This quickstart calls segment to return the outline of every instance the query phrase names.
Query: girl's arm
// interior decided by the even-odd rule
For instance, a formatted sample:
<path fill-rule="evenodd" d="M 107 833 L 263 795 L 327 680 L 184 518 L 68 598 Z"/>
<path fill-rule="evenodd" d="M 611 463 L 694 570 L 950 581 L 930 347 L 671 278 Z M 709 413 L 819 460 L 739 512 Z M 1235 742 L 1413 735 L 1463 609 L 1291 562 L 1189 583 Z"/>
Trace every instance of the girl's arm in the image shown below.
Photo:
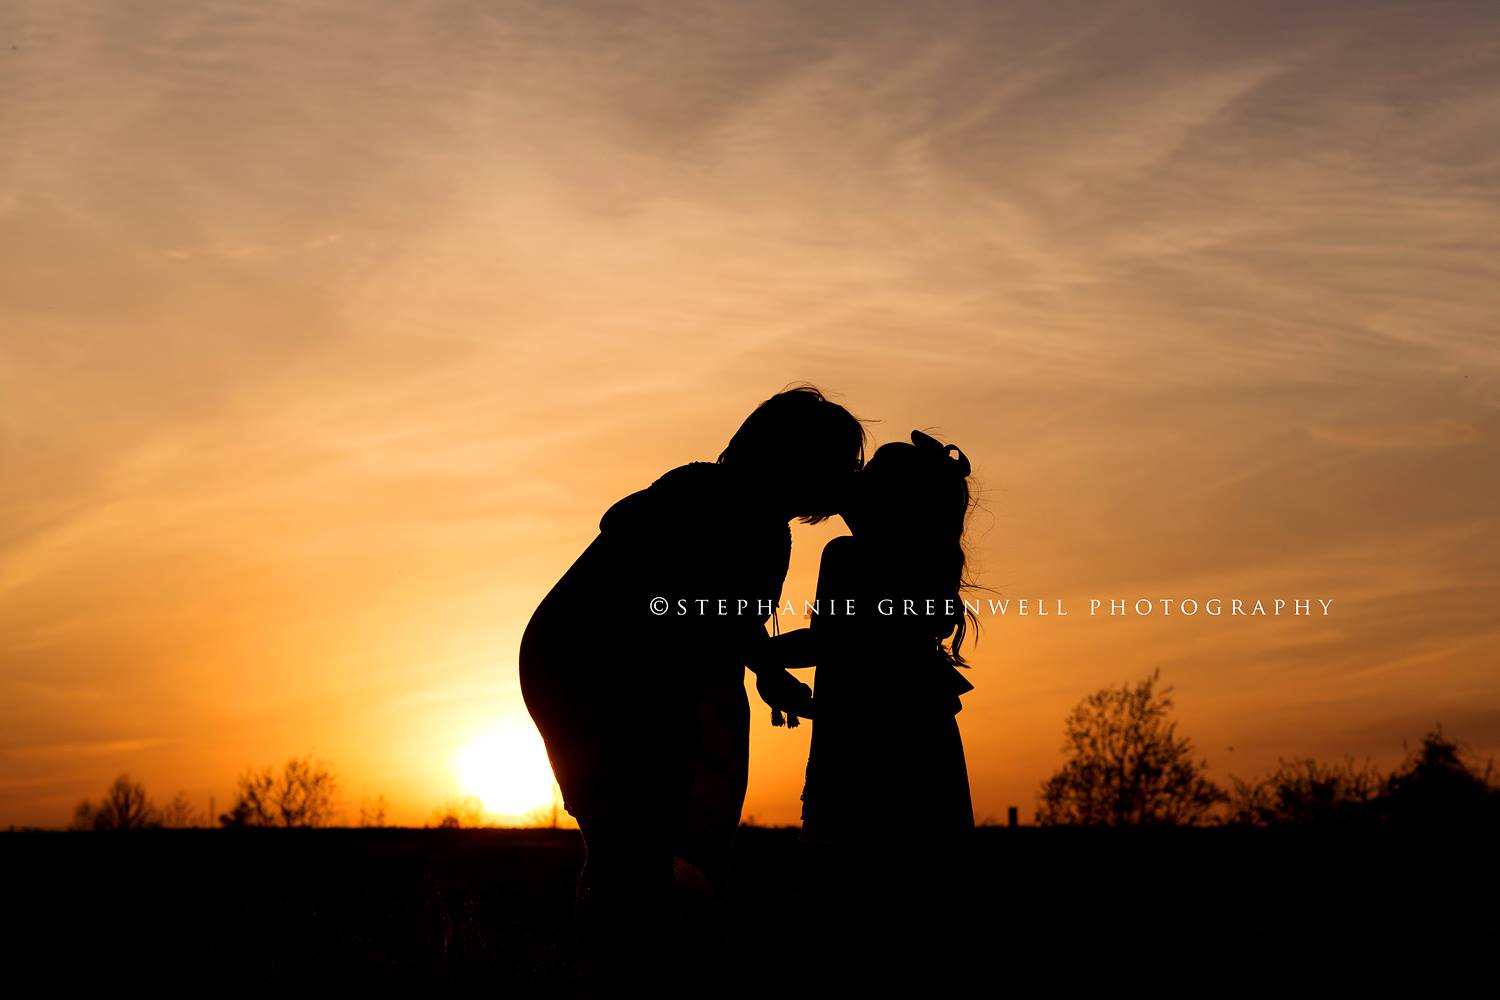
<path fill-rule="evenodd" d="M 811 628 L 801 628 L 774 636 L 767 636 L 763 643 L 757 643 L 747 664 L 752 671 L 758 673 L 763 669 L 803 668 L 816 665 L 817 659 Z"/>
<path fill-rule="evenodd" d="M 808 644 L 815 661 L 839 640 L 840 634 L 847 631 L 847 606 L 850 601 L 856 598 L 858 589 L 854 584 L 855 541 L 853 536 L 838 536 L 826 543 L 821 554 L 815 599 L 816 609 L 810 616 Z"/>
<path fill-rule="evenodd" d="M 773 670 L 815 667 L 821 659 L 821 648 L 830 640 L 830 634 L 838 627 L 833 622 L 836 612 L 825 620 L 815 611 L 809 614 L 810 624 L 806 627 L 789 631 L 776 636 L 767 636 L 763 643 L 757 643 L 749 665 L 751 670 L 758 673 L 761 668 Z M 816 607 L 831 609 L 853 593 L 848 583 L 852 536 L 839 536 L 826 543 L 821 555 L 817 584 Z"/>

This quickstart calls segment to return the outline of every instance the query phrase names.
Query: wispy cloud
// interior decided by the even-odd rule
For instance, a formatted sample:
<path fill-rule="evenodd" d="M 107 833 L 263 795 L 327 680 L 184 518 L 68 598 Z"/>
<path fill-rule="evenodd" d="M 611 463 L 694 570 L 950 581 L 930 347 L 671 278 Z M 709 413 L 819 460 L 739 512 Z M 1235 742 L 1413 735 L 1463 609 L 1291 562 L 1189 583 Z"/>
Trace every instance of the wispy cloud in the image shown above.
<path fill-rule="evenodd" d="M 29 760 L 44 759 L 66 759 L 84 757 L 97 757 L 109 759 L 111 766 L 132 754 L 167 744 L 167 740 L 158 738 L 104 740 L 6 747 L 0 752 L 12 757 Z"/>

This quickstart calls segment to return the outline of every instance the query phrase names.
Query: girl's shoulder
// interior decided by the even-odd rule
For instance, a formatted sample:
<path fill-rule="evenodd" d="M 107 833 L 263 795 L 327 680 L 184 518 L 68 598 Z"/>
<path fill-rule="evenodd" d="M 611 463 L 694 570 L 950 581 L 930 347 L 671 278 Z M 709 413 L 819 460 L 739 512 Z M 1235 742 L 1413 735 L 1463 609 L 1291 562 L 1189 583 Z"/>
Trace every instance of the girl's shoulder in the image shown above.
<path fill-rule="evenodd" d="M 669 470 L 656 479 L 651 486 L 667 486 L 690 485 L 704 483 L 717 483 L 723 480 L 726 467 L 718 463 L 703 461 L 693 461 Z"/>
<path fill-rule="evenodd" d="M 613 504 L 601 518 L 599 527 L 602 532 L 618 528 L 654 526 L 662 527 L 705 516 L 724 486 L 723 467 L 715 463 L 696 461 L 670 470 L 660 476 L 647 487 L 630 494 Z"/>
<path fill-rule="evenodd" d="M 824 545 L 821 555 L 821 560 L 824 565 L 849 563 L 862 558 L 862 547 L 856 538 L 852 535 L 841 535 L 828 540 Z"/>
<path fill-rule="evenodd" d="M 862 579 L 867 575 L 865 569 L 868 564 L 868 555 L 865 545 L 852 535 L 841 535 L 833 538 L 825 543 L 820 556 L 819 571 L 820 578 L 843 581 L 850 581 Z"/>
<path fill-rule="evenodd" d="M 691 505 L 717 498 L 718 494 L 727 488 L 727 469 L 723 466 L 713 462 L 694 461 L 667 471 L 655 480 L 647 490 L 664 503 Z"/>

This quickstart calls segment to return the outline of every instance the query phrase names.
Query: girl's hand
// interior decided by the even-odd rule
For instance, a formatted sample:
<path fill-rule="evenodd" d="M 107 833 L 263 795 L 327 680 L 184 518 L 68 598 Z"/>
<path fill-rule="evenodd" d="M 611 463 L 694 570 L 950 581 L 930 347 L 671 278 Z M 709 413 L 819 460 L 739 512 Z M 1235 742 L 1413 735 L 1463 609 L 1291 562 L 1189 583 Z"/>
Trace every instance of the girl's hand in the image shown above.
<path fill-rule="evenodd" d="M 786 669 L 762 670 L 757 673 L 756 686 L 758 694 L 771 708 L 772 726 L 796 727 L 799 723 L 799 717 L 813 718 L 813 693 L 811 687 L 799 681 Z"/>

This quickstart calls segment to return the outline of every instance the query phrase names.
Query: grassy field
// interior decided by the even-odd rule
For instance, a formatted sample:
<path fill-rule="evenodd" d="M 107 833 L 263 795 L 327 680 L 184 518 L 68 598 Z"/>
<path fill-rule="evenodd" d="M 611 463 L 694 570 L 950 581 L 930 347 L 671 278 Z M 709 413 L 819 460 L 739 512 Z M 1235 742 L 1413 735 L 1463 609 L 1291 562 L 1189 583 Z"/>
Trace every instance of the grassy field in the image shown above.
<path fill-rule="evenodd" d="M 586 988 L 567 949 L 574 880 L 583 854 L 573 831 L 383 829 L 262 831 L 168 830 L 126 834 L 22 832 L 0 834 L 7 969 L 13 976 L 33 965 L 46 982 L 209 994 L 232 988 L 574 995 Z M 995 986 L 1041 977 L 1187 975 L 1187 969 L 1352 968 L 1403 960 L 1438 968 L 1496 955 L 1500 940 L 1496 843 L 1476 835 L 1422 835 L 1380 828 L 1351 831 L 1229 828 L 1124 830 L 981 827 L 957 907 L 909 916 L 939 944 L 917 958 L 936 975 L 957 968 Z M 745 827 L 737 840 L 735 878 L 720 908 L 700 912 L 690 921 L 708 965 L 749 992 L 798 992 L 788 986 L 883 976 L 890 943 L 875 943 L 859 909 L 813 892 L 812 859 L 794 830 Z"/>

